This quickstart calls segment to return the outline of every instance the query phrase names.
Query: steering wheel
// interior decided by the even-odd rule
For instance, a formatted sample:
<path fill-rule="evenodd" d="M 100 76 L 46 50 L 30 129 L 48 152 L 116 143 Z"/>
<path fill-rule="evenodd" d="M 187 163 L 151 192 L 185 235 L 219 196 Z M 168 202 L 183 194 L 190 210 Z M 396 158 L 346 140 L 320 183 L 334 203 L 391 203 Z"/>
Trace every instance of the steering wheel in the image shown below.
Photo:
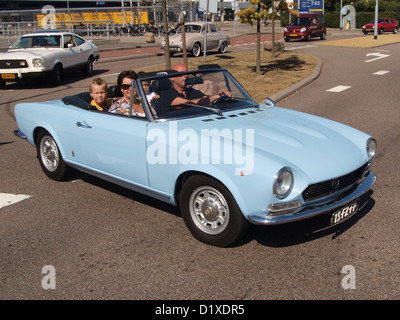
<path fill-rule="evenodd" d="M 230 98 L 232 98 L 226 95 L 222 95 L 212 102 L 212 105 L 214 105 L 222 102 Z"/>

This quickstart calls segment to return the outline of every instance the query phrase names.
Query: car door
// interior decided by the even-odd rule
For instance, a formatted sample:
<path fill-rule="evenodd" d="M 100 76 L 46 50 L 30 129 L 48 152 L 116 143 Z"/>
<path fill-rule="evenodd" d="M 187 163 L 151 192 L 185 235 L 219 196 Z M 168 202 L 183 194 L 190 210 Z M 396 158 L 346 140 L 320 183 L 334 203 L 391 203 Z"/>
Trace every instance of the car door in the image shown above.
<path fill-rule="evenodd" d="M 210 50 L 217 49 L 218 47 L 219 40 L 218 37 L 218 31 L 215 24 L 208 24 L 209 29 L 208 27 L 207 42 L 207 49 Z"/>
<path fill-rule="evenodd" d="M 82 46 L 78 46 L 72 34 L 65 34 L 63 37 L 63 48 L 64 52 L 63 65 L 65 69 L 70 68 L 82 63 L 83 57 L 84 52 L 83 54 Z"/>
<path fill-rule="evenodd" d="M 146 134 L 148 122 L 147 119 L 136 117 L 129 117 L 121 115 L 91 111 L 82 110 L 76 119 L 75 130 L 75 139 L 79 147 L 75 152 L 75 160 L 88 170 L 109 178 L 113 180 L 123 181 L 131 185 L 148 186 L 147 166 L 146 157 Z"/>

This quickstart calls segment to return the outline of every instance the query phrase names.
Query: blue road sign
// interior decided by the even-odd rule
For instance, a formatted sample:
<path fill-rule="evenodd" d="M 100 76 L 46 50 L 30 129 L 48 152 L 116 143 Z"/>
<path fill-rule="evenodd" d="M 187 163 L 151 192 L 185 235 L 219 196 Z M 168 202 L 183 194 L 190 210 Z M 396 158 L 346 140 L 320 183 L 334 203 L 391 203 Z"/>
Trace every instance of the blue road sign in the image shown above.
<path fill-rule="evenodd" d="M 298 12 L 301 13 L 323 13 L 324 9 L 324 0 L 299 0 L 299 8 Z"/>

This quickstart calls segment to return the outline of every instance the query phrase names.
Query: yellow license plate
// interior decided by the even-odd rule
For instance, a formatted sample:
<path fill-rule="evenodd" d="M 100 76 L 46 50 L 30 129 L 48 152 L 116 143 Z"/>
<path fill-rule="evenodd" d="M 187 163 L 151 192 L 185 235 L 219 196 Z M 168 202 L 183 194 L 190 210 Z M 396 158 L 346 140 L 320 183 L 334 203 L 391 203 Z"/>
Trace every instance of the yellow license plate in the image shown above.
<path fill-rule="evenodd" d="M 2 74 L 1 77 L 3 79 L 15 79 L 15 74 Z"/>
<path fill-rule="evenodd" d="M 297 37 L 297 34 L 290 34 L 291 37 Z"/>

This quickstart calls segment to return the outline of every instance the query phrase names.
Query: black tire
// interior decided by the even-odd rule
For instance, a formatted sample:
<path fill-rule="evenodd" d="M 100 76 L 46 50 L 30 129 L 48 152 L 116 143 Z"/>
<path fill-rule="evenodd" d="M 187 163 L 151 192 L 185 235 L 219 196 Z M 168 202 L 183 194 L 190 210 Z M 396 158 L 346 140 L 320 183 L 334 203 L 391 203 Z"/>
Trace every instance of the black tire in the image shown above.
<path fill-rule="evenodd" d="M 224 40 L 223 43 L 222 41 L 219 47 L 218 50 L 220 53 L 225 53 L 227 49 L 227 44 Z"/>
<path fill-rule="evenodd" d="M 249 224 L 243 215 L 235 200 L 225 186 L 213 179 L 206 176 L 199 175 L 195 175 L 188 178 L 183 187 L 180 197 L 180 208 L 182 216 L 187 227 L 194 237 L 200 241 L 213 246 L 222 247 L 226 247 L 231 245 L 240 239 L 247 231 Z"/>
<path fill-rule="evenodd" d="M 384 28 L 381 27 L 379 30 L 379 34 L 383 34 L 384 32 Z"/>
<path fill-rule="evenodd" d="M 320 38 L 322 40 L 326 40 L 326 34 L 327 33 L 323 32 Z"/>
<path fill-rule="evenodd" d="M 201 55 L 201 47 L 200 43 L 196 42 L 193 46 L 192 51 L 193 56 L 198 57 Z"/>
<path fill-rule="evenodd" d="M 396 27 L 395 29 L 394 27 L 393 34 L 397 34 L 398 32 L 398 28 Z"/>
<path fill-rule="evenodd" d="M 82 68 L 82 73 L 86 76 L 91 76 L 93 71 L 93 59 L 89 58 L 86 63 L 83 69 Z"/>
<path fill-rule="evenodd" d="M 62 68 L 60 64 L 57 64 L 53 69 L 50 75 L 50 79 L 49 77 L 50 82 L 53 86 L 57 86 L 61 84 L 62 72 Z"/>
<path fill-rule="evenodd" d="M 38 134 L 36 140 L 37 156 L 42 169 L 49 178 L 53 180 L 59 181 L 67 179 L 71 174 L 72 170 L 64 161 L 60 151 L 56 142 L 52 136 L 45 130 L 41 130 Z"/>
<path fill-rule="evenodd" d="M 311 41 L 311 33 L 308 33 L 307 37 L 307 41 Z"/>

